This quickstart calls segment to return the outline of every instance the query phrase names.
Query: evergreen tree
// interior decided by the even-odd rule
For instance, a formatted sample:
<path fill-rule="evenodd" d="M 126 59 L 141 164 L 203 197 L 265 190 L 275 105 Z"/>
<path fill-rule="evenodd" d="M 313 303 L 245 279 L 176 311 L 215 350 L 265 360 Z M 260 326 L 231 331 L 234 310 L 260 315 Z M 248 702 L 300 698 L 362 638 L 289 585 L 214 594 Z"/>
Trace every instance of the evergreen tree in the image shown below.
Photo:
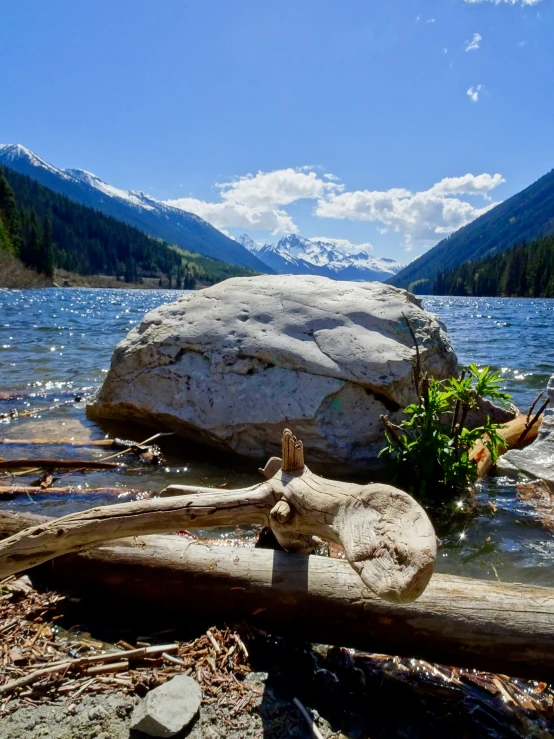
<path fill-rule="evenodd" d="M 446 270 L 438 273 L 434 285 L 434 295 L 467 295 L 493 297 L 497 296 L 516 297 L 554 297 L 554 235 L 528 244 L 524 242 L 522 244 L 478 262 L 466 262 L 450 270 Z"/>
<path fill-rule="evenodd" d="M 39 223 L 35 213 L 31 212 L 28 218 L 25 219 L 25 225 L 23 238 L 23 242 L 21 250 L 21 258 L 25 265 L 33 269 L 37 270 L 40 264 L 41 248 L 41 236 Z"/>
<path fill-rule="evenodd" d="M 54 274 L 54 253 L 52 239 L 52 227 L 50 217 L 47 215 L 44 220 L 42 240 L 40 246 L 40 251 L 39 262 L 37 266 L 37 270 L 49 278 L 53 278 Z"/>
<path fill-rule="evenodd" d="M 17 256 L 19 254 L 21 246 L 21 223 L 15 200 L 14 193 L 2 170 L 0 168 L 0 219 L 3 223 L 2 234 L 2 247 Z"/>

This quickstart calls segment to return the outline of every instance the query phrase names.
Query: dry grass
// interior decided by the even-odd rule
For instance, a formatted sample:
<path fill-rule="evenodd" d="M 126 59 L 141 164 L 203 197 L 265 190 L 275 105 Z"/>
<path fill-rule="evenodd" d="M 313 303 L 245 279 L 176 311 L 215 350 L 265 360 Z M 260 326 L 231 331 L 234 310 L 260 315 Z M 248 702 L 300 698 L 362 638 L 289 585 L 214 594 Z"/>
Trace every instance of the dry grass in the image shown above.
<path fill-rule="evenodd" d="M 51 282 L 42 275 L 37 274 L 36 272 L 27 268 L 17 259 L 6 251 L 0 251 L 0 288 L 34 288 L 50 286 Z"/>
<path fill-rule="evenodd" d="M 102 275 L 80 275 L 63 270 L 56 270 L 54 280 L 55 284 L 61 287 L 109 288 L 142 289 L 159 289 L 159 282 L 158 278 L 144 278 L 142 283 L 129 283 L 119 280 L 112 276 Z"/>
<path fill-rule="evenodd" d="M 44 275 L 40 275 L 24 266 L 18 259 L 6 252 L 0 250 L 0 289 L 14 289 L 58 287 L 109 288 L 117 289 L 121 288 L 130 289 L 159 289 L 159 278 L 144 278 L 141 283 L 127 283 L 112 276 L 102 275 L 81 275 L 59 269 L 55 271 L 54 280 L 47 279 Z"/>

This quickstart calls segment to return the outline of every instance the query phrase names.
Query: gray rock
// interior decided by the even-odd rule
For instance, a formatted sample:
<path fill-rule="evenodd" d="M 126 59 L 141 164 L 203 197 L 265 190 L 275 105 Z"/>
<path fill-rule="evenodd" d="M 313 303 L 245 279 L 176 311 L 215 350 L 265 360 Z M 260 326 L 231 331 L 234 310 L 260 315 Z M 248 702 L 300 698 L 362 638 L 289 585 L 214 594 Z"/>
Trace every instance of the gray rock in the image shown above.
<path fill-rule="evenodd" d="M 102 720 L 108 716 L 108 711 L 101 706 L 96 706 L 88 711 L 88 715 L 89 721 L 93 722 Z"/>
<path fill-rule="evenodd" d="M 525 449 L 509 451 L 499 459 L 498 468 L 506 472 L 513 471 L 513 468 L 532 476 L 554 483 L 554 375 L 550 378 L 547 388 L 547 393 L 550 400 L 550 405 L 546 410 L 539 431 L 537 439 Z"/>
<path fill-rule="evenodd" d="M 178 675 L 162 685 L 150 691 L 135 708 L 131 717 L 131 728 L 155 737 L 172 737 L 184 729 L 198 713 L 202 697 L 201 689 L 197 682 L 191 677 Z"/>
<path fill-rule="evenodd" d="M 443 378 L 454 374 L 458 362 L 439 319 L 421 308 L 421 302 L 408 292 L 379 283 L 338 282 L 323 277 L 286 275 L 231 279 L 207 289 L 188 294 L 177 301 L 150 312 L 115 349 L 110 370 L 91 412 L 102 417 L 138 420 L 159 428 L 169 428 L 186 436 L 260 460 L 279 453 L 283 428 L 288 427 L 304 442 L 308 461 L 340 468 L 360 468 L 375 460 L 384 442 L 380 414 L 388 414 L 393 421 L 400 419 L 399 410 L 415 399 L 412 376 L 413 342 L 402 315 L 407 316 L 417 335 L 424 368 L 435 377 Z"/>

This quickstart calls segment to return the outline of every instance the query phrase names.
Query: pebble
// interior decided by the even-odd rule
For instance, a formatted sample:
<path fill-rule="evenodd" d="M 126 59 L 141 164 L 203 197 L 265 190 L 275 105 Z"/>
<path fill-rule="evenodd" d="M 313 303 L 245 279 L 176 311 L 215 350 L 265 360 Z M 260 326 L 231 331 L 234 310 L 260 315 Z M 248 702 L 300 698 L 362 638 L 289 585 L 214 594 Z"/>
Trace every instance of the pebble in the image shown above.
<path fill-rule="evenodd" d="M 201 689 L 197 682 L 189 676 L 178 675 L 165 683 L 150 691 L 135 708 L 131 717 L 131 729 L 137 730 L 154 737 L 173 737 L 189 725 L 198 712 L 202 697 Z"/>
<path fill-rule="evenodd" d="M 90 721 L 98 721 L 103 719 L 107 717 L 108 713 L 104 707 L 100 706 L 96 706 L 88 711 L 88 717 Z"/>

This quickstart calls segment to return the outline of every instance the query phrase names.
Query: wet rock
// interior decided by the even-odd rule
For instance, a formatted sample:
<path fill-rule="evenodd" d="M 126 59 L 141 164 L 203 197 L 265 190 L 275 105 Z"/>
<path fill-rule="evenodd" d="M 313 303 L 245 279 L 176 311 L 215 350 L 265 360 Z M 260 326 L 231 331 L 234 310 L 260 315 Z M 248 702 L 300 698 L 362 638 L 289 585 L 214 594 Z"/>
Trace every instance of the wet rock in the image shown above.
<path fill-rule="evenodd" d="M 545 411 L 543 420 L 541 424 L 537 438 L 533 443 L 524 449 L 509 451 L 499 459 L 498 468 L 507 472 L 515 468 L 520 471 L 535 477 L 554 483 L 554 375 L 550 378 L 547 388 L 547 393 L 550 400 L 550 404 Z"/>
<path fill-rule="evenodd" d="M 178 675 L 162 685 L 150 691 L 135 708 L 131 717 L 131 729 L 137 730 L 154 737 L 173 737 L 188 726 L 199 710 L 202 697 L 200 686 L 192 677 Z"/>
<path fill-rule="evenodd" d="M 379 283 L 347 283 L 314 276 L 276 276 L 231 279 L 210 288 L 188 294 L 149 313 L 115 349 L 109 373 L 91 411 L 96 416 L 140 421 L 159 428 L 169 428 L 184 435 L 259 460 L 280 453 L 283 427 L 289 427 L 303 440 L 309 461 L 339 469 L 364 468 L 376 458 L 384 443 L 380 414 L 388 414 L 393 421 L 400 421 L 400 410 L 415 399 L 412 374 L 413 342 L 403 317 L 407 316 L 416 333 L 425 370 L 439 379 L 453 375 L 458 362 L 440 321 L 421 307 L 421 302 L 410 293 Z"/>

